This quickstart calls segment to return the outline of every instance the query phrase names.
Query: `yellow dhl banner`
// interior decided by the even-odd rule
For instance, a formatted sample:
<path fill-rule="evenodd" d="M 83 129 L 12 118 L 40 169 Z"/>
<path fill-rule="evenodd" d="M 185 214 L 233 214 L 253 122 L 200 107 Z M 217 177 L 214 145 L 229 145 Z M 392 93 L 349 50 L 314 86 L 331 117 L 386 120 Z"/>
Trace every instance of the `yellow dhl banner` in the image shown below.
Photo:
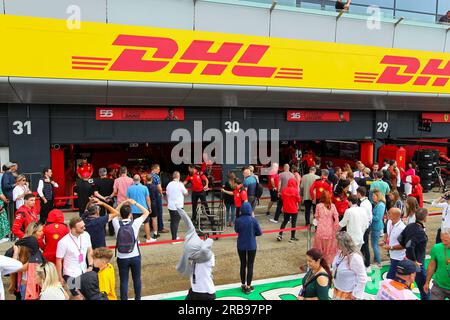
<path fill-rule="evenodd" d="M 450 54 L 433 52 L 320 42 L 196 31 L 86 22 L 82 22 L 80 29 L 70 29 L 65 20 L 5 15 L 0 15 L 0 31 L 3 46 L 0 55 L 0 76 L 105 80 L 240 85 L 359 90 L 370 90 L 427 93 L 450 93 Z"/>

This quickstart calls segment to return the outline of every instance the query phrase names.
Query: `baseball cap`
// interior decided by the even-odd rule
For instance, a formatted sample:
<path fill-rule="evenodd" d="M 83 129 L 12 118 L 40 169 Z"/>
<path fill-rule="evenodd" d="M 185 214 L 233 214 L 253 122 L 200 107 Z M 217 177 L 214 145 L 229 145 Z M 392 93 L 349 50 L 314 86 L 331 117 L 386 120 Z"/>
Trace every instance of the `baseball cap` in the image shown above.
<path fill-rule="evenodd" d="M 16 165 L 16 164 L 12 162 L 8 162 L 7 164 L 6 162 L 6 167 L 8 168 L 12 168 L 11 167 Z"/>
<path fill-rule="evenodd" d="M 420 269 L 413 261 L 409 260 L 403 260 L 399 262 L 396 269 L 397 274 L 402 275 L 409 275 L 416 272 L 420 272 Z"/>

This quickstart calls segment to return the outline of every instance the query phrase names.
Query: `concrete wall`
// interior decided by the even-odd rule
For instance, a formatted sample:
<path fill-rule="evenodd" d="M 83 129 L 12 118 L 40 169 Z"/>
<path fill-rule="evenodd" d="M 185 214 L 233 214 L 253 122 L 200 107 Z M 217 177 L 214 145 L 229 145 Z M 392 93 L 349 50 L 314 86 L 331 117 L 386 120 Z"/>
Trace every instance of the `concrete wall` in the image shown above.
<path fill-rule="evenodd" d="M 41 0 L 4 0 L 0 5 L 0 11 L 7 14 L 65 19 L 71 18 L 75 10 L 79 10 L 82 22 L 87 21 L 170 28 L 278 37 L 355 44 L 412 49 L 443 52 L 450 50 L 450 40 L 445 28 L 421 26 L 417 24 L 409 24 L 406 19 L 394 28 L 394 21 L 381 22 L 379 28 L 370 28 L 371 22 L 361 16 L 345 14 L 337 20 L 335 12 L 323 11 L 300 12 L 296 7 L 280 6 L 270 12 L 269 0 L 267 4 L 244 2 L 248 5 L 220 3 L 221 1 L 187 0 Z"/>

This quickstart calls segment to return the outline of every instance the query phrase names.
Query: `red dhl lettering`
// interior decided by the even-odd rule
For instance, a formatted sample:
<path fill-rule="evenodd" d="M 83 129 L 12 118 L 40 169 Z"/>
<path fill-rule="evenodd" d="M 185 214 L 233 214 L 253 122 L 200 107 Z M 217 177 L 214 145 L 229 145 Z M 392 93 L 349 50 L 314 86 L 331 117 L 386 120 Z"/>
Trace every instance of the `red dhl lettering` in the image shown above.
<path fill-rule="evenodd" d="M 379 76 L 377 80 L 378 73 L 373 73 L 355 72 L 354 78 L 354 82 L 389 84 L 404 85 L 412 82 L 412 85 L 417 86 L 423 86 L 430 85 L 435 87 L 446 86 L 450 77 L 450 60 L 446 61 L 439 59 L 429 59 L 423 67 L 420 60 L 414 57 L 410 57 L 386 55 L 381 59 L 380 64 L 388 65 Z M 429 82 L 431 81 L 434 77 L 434 82 Z"/>
<path fill-rule="evenodd" d="M 271 46 L 228 42 L 223 42 L 215 52 L 211 52 L 211 48 L 216 41 L 193 40 L 175 64 L 168 71 L 172 74 L 191 74 L 198 71 L 201 75 L 218 76 L 222 75 L 227 68 L 231 68 L 231 73 L 238 77 L 274 78 L 303 80 L 303 68 L 283 68 L 263 66 L 258 65 Z M 120 34 L 113 43 L 114 46 L 126 46 L 108 70 L 113 71 L 142 72 L 158 72 L 169 66 L 180 49 L 175 39 L 161 37 L 126 35 Z M 103 62 L 101 67 L 82 67 L 88 70 L 104 70 L 109 63 Z M 233 59 L 238 56 L 242 49 L 246 49 L 239 57 L 236 65 L 229 66 Z M 143 59 L 149 49 L 154 49 L 151 59 Z M 92 59 L 110 60 L 112 59 L 81 57 L 90 62 L 82 62 L 86 64 L 91 64 Z M 72 61 L 72 69 L 79 69 L 76 61 Z M 208 62 L 201 70 L 197 70 L 200 63 Z M 79 57 L 71 57 L 74 59 Z"/>

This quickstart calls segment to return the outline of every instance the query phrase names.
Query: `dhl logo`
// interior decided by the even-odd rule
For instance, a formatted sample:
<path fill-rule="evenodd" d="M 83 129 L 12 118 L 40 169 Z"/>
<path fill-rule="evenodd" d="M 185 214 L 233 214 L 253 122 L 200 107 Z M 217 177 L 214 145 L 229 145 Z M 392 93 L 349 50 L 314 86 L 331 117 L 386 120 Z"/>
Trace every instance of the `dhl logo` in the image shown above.
<path fill-rule="evenodd" d="M 441 59 L 429 59 L 425 66 L 421 69 L 421 63 L 419 59 L 412 57 L 385 55 L 380 62 L 382 64 L 388 65 L 380 75 L 378 73 L 356 72 L 354 74 L 354 82 L 361 83 L 395 84 L 401 85 L 409 83 L 413 80 L 412 85 L 417 86 L 424 86 L 429 85 L 431 78 L 435 78 L 431 85 L 435 87 L 441 87 L 446 86 L 450 77 L 450 59 L 445 65 L 445 61 Z"/>
<path fill-rule="evenodd" d="M 112 58 L 94 57 L 72 56 L 72 69 L 81 70 L 102 70 L 136 72 L 157 72 L 167 68 L 170 74 L 191 74 L 197 71 L 200 75 L 215 76 L 221 76 L 229 67 L 234 76 L 240 77 L 271 78 L 297 80 L 303 80 L 303 68 L 289 68 L 262 66 L 257 66 L 269 49 L 270 45 L 261 45 L 253 44 L 247 45 L 243 43 L 223 42 L 215 52 L 209 52 L 216 41 L 193 40 L 182 54 L 179 61 L 172 62 L 179 50 L 178 44 L 174 39 L 163 37 L 140 36 L 120 34 L 114 41 L 112 45 L 125 47 L 116 60 L 111 63 Z M 150 49 L 155 50 L 151 59 L 143 59 Z M 229 65 L 237 55 L 238 59 L 236 65 Z M 207 63 L 200 71 L 199 64 Z M 243 53 L 239 55 L 243 48 Z"/>

